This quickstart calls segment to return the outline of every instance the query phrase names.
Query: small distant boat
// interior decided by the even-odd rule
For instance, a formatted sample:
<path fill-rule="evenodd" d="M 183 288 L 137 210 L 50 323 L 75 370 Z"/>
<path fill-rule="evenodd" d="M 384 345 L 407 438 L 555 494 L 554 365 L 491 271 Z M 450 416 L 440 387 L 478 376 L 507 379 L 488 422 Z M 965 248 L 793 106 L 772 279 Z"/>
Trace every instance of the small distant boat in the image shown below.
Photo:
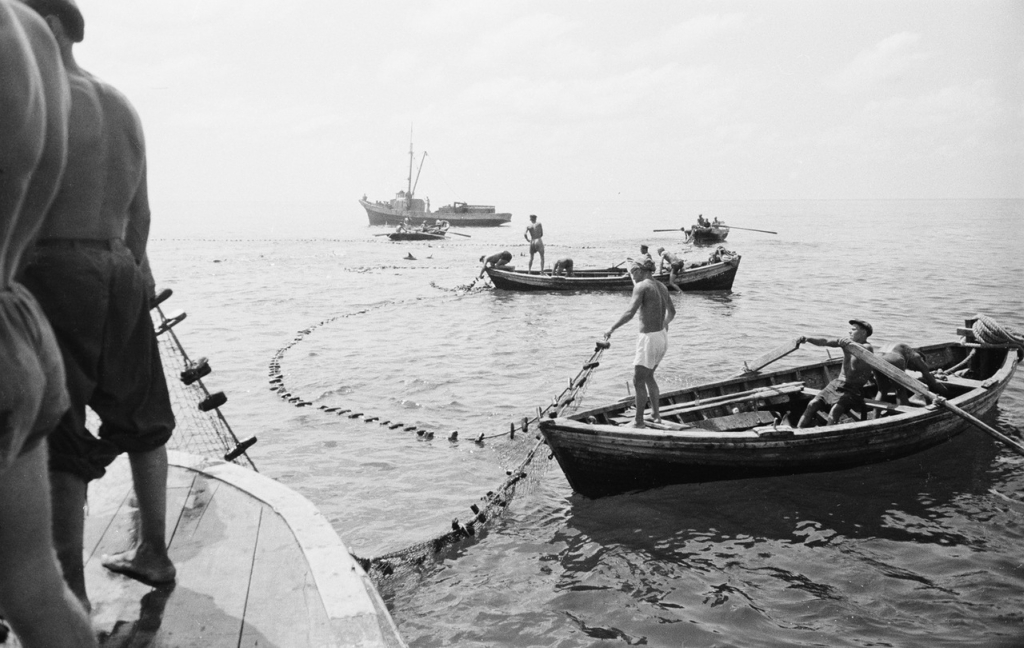
<path fill-rule="evenodd" d="M 427 231 L 398 231 L 387 234 L 388 238 L 393 241 L 410 241 L 433 240 L 446 240 L 447 236 L 443 232 Z"/>
<path fill-rule="evenodd" d="M 754 372 L 662 393 L 659 404 L 662 423 L 655 423 L 646 415 L 648 428 L 632 428 L 636 408 L 631 398 L 576 413 L 568 417 L 541 420 L 540 429 L 574 491 L 594 497 L 671 484 L 838 470 L 908 456 L 944 442 L 968 427 L 962 418 L 947 408 L 866 400 L 865 408 L 834 425 L 804 428 L 793 428 L 809 401 L 841 372 L 842 356 L 830 360 L 766 373 Z M 974 346 L 967 375 L 943 377 L 948 403 L 978 418 L 993 408 L 1014 374 L 1022 354 L 1015 349 L 949 341 L 918 348 L 931 370 L 950 368 L 966 359 Z M 872 384 L 865 391 L 873 394 Z"/>
<path fill-rule="evenodd" d="M 416 183 L 413 182 L 412 170 L 414 158 L 413 146 L 410 144 L 409 176 L 407 189 L 398 192 L 394 198 L 386 202 L 381 201 L 371 202 L 365 196 L 359 201 L 366 211 L 371 226 L 392 226 L 407 222 L 415 227 L 438 220 L 447 220 L 454 226 L 468 226 L 477 227 L 502 225 L 511 222 L 511 213 L 498 213 L 493 205 L 475 205 L 459 202 L 441 207 L 435 211 L 430 211 L 429 202 L 415 197 L 414 192 L 426 155 L 424 151 L 416 176 Z"/>
<path fill-rule="evenodd" d="M 488 267 L 486 271 L 495 288 L 507 290 L 528 291 L 624 291 L 633 289 L 634 283 L 625 268 L 591 269 L 575 270 L 572 275 L 552 275 L 550 269 L 544 272 L 520 270 L 504 266 Z M 676 275 L 675 285 L 684 291 L 731 290 L 742 256 L 734 255 L 719 262 L 688 268 Z M 670 275 L 665 272 L 652 277 L 664 284 L 668 283 Z"/>
<path fill-rule="evenodd" d="M 706 226 L 694 225 L 690 231 L 689 238 L 696 244 L 711 244 L 724 242 L 728 236 L 731 229 L 723 224 Z"/>

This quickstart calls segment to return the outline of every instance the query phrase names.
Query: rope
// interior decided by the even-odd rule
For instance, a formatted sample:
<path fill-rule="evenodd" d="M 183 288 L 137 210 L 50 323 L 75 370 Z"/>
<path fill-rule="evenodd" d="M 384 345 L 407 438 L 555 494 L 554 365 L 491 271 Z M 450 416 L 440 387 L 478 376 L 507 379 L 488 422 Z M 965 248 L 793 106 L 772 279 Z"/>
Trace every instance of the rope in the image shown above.
<path fill-rule="evenodd" d="M 1024 349 L 1024 335 L 1017 331 L 1000 325 L 993 319 L 983 314 L 977 314 L 975 322 L 972 327 L 974 334 L 978 341 L 984 344 L 1003 344 L 1014 345 Z"/>

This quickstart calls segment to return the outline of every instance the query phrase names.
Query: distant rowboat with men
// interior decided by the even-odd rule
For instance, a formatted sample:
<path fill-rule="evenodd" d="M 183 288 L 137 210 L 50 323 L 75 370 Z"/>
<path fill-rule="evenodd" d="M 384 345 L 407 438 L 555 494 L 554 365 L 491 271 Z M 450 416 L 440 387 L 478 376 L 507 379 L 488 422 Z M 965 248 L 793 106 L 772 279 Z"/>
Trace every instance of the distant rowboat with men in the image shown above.
<path fill-rule="evenodd" d="M 517 269 L 507 266 L 492 266 L 485 270 L 496 289 L 523 291 L 625 291 L 633 289 L 634 283 L 626 269 L 620 267 L 575 270 L 571 275 L 553 274 L 550 270 L 542 272 Z M 741 259 L 741 255 L 732 255 L 717 262 L 691 266 L 677 273 L 674 285 L 684 291 L 700 291 L 731 290 Z M 653 279 L 667 285 L 671 275 L 665 272 L 653 275 Z"/>

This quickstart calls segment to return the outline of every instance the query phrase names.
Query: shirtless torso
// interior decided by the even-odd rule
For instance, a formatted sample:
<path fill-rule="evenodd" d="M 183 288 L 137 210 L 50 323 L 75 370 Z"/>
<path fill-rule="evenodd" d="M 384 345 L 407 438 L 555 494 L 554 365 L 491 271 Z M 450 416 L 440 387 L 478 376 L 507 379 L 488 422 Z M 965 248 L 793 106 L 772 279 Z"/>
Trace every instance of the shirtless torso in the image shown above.
<path fill-rule="evenodd" d="M 60 180 L 67 153 L 67 124 L 70 101 L 68 86 L 58 50 L 49 31 L 36 14 L 18 2 L 9 2 L 7 11 L 9 17 L 0 28 L 4 33 L 18 31 L 25 39 L 5 35 L 0 50 L 5 65 L 0 71 L 0 114 L 4 115 L 0 123 L 0 164 L 5 176 L 0 186 L 0 288 L 8 286 L 13 278 L 23 254 L 41 227 Z M 23 24 L 22 30 L 16 27 L 16 23 Z"/>
<path fill-rule="evenodd" d="M 0 0 L 0 557 L 0 608 L 23 646 L 97 646 L 84 606 L 75 601 L 55 563 L 45 439 L 68 407 L 68 399 L 61 356 L 50 326 L 34 298 L 14 278 L 21 257 L 39 228 L 61 177 L 66 155 L 68 90 L 58 46 L 42 18 L 18 1 Z"/>
<path fill-rule="evenodd" d="M 132 106 L 120 92 L 77 66 L 69 66 L 68 77 L 71 86 L 72 104 L 69 127 L 69 153 L 64 180 L 40 232 L 40 239 L 123 239 L 139 264 L 144 256 L 150 221 L 146 178 L 145 145 L 141 123 Z"/>
<path fill-rule="evenodd" d="M 532 242 L 543 238 L 543 225 L 539 222 L 534 222 L 526 227 L 525 235 L 527 239 Z"/>
<path fill-rule="evenodd" d="M 645 333 L 656 332 L 666 328 L 676 312 L 670 296 L 666 287 L 660 282 L 649 277 L 639 282 L 634 288 L 634 295 L 639 294 L 640 304 L 639 310 L 640 332 Z"/>

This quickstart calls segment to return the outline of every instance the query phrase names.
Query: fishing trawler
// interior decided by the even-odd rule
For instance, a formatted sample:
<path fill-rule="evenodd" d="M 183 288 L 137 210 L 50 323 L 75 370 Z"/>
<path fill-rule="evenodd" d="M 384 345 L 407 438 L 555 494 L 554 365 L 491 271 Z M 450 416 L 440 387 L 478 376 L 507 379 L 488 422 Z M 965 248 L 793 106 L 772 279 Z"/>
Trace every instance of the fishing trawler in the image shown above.
<path fill-rule="evenodd" d="M 406 190 L 399 191 L 391 201 L 369 201 L 365 195 L 359 201 L 366 211 L 371 226 L 393 226 L 406 222 L 414 226 L 418 226 L 428 222 L 432 224 L 435 220 L 447 220 L 453 227 L 470 226 L 474 227 L 499 226 L 510 222 L 512 213 L 497 213 L 494 205 L 474 205 L 463 202 L 456 202 L 439 208 L 435 211 L 430 210 L 429 199 L 425 200 L 415 197 L 415 190 L 427 153 L 423 152 L 414 183 L 412 174 L 414 155 L 412 143 L 410 143 L 408 185 Z"/>

